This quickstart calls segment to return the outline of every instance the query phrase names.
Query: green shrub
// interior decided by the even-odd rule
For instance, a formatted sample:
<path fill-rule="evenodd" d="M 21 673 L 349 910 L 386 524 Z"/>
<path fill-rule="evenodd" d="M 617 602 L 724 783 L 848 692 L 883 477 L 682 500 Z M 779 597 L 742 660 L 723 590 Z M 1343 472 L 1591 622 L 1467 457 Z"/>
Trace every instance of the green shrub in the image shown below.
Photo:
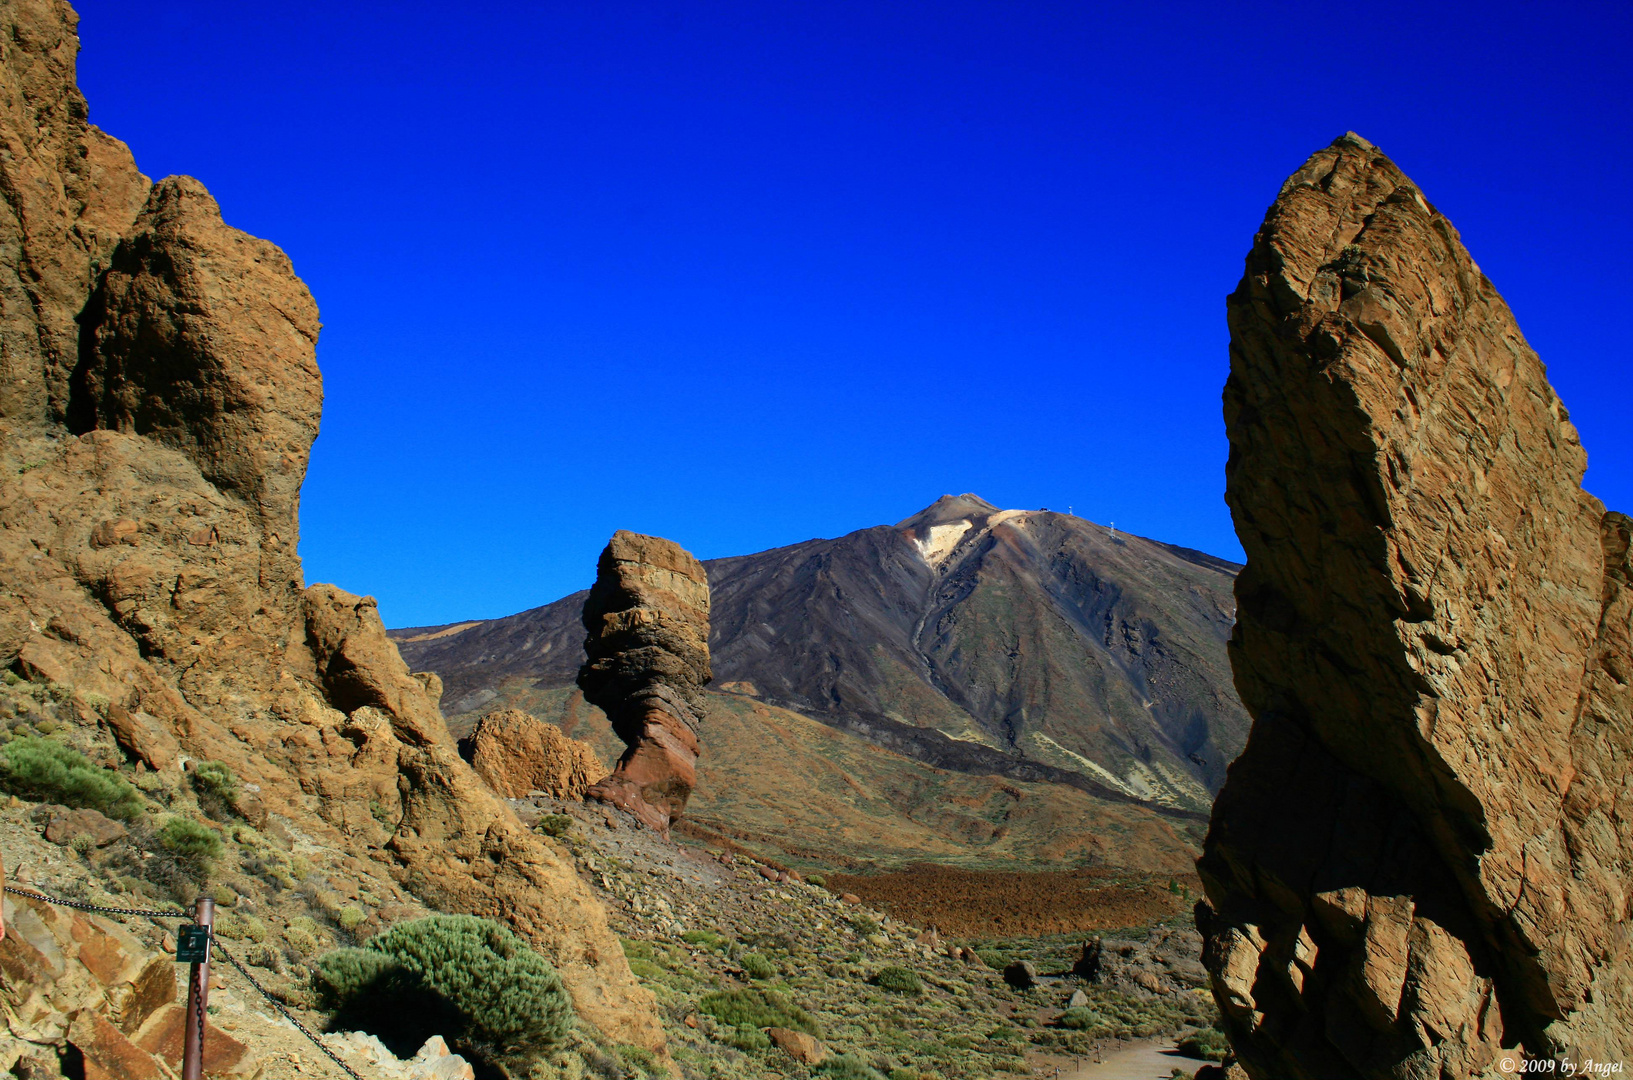
<path fill-rule="evenodd" d="M 668 1072 L 659 1065 L 656 1055 L 642 1047 L 627 1044 L 616 1046 L 616 1053 L 624 1064 L 637 1070 L 644 1075 L 652 1077 L 666 1077 Z"/>
<path fill-rule="evenodd" d="M 712 1016 L 725 1025 L 732 1027 L 747 1025 L 753 1028 L 781 1027 L 801 1031 L 816 1037 L 822 1037 L 821 1026 L 814 1017 L 775 991 L 758 989 L 735 989 L 707 994 L 698 1003 L 699 1010 Z"/>
<path fill-rule="evenodd" d="M 878 986 L 889 991 L 917 995 L 923 993 L 923 984 L 918 974 L 907 968 L 896 966 L 887 966 L 879 971 L 872 980 Z"/>
<path fill-rule="evenodd" d="M 95 767 L 78 752 L 53 740 L 36 736 L 14 739 L 0 748 L 0 787 L 34 801 L 51 801 L 74 807 L 95 809 L 111 817 L 130 820 L 140 815 L 143 803 L 140 793 L 115 772 Z"/>
<path fill-rule="evenodd" d="M 337 918 L 337 922 L 342 929 L 348 932 L 354 931 L 367 920 L 367 913 L 360 908 L 355 906 L 350 906 L 341 910 Z"/>
<path fill-rule="evenodd" d="M 207 879 L 214 863 L 223 850 L 222 840 L 215 831 L 194 820 L 177 816 L 167 820 L 158 832 L 158 841 L 161 847 L 172 856 L 195 881 L 201 882 Z"/>
<path fill-rule="evenodd" d="M 720 949 L 726 943 L 726 939 L 720 935 L 706 930 L 694 930 L 684 932 L 681 936 L 682 940 L 690 944 L 712 950 Z"/>
<path fill-rule="evenodd" d="M 858 1055 L 842 1054 L 828 1058 L 817 1070 L 820 1075 L 837 1080 L 884 1080 L 883 1076 Z"/>
<path fill-rule="evenodd" d="M 219 818 L 231 813 L 239 793 L 239 780 L 228 766 L 220 762 L 204 761 L 195 764 L 190 776 L 192 785 L 199 799 L 199 806 L 211 816 Z"/>
<path fill-rule="evenodd" d="M 336 1026 L 354 1026 L 377 1034 L 388 1045 L 414 1049 L 431 1034 L 441 1033 L 479 1058 L 496 1062 L 535 1054 L 561 1042 L 574 1021 L 570 1001 L 553 967 L 512 931 L 497 923 L 467 915 L 439 915 L 400 924 L 368 941 L 362 949 L 337 950 L 318 961 L 319 989 L 337 1012 Z"/>
<path fill-rule="evenodd" d="M 848 923 L 858 935 L 865 937 L 878 933 L 880 929 L 879 923 L 868 915 L 858 914 L 849 918 Z"/>
<path fill-rule="evenodd" d="M 775 978 L 779 971 L 766 957 L 758 953 L 747 953 L 741 957 L 740 963 L 745 973 L 752 979 L 765 980 Z"/>
<path fill-rule="evenodd" d="M 396 970 L 395 961 L 381 953 L 361 948 L 343 948 L 332 951 L 317 959 L 312 966 L 313 985 L 324 1007 L 333 1010 L 343 1009 L 361 995 L 375 989 L 385 978 Z"/>
<path fill-rule="evenodd" d="M 1187 1055 L 1212 1061 L 1222 1061 L 1230 1051 L 1230 1044 L 1224 1032 L 1211 1025 L 1194 1032 L 1179 1041 L 1177 1048 L 1180 1052 Z"/>
<path fill-rule="evenodd" d="M 806 882 L 811 885 L 819 888 L 826 886 L 826 881 L 824 877 L 814 874 L 806 877 Z"/>
<path fill-rule="evenodd" d="M 1008 966 L 1010 959 L 1008 955 L 997 950 L 986 948 L 979 948 L 974 951 L 986 967 L 999 971 Z"/>
<path fill-rule="evenodd" d="M 570 816 L 563 814 L 549 814 L 540 819 L 535 827 L 539 831 L 553 837 L 562 837 L 569 831 L 573 824 L 573 820 Z"/>
<path fill-rule="evenodd" d="M 1097 1028 L 1106 1024 L 1105 1018 L 1093 1010 L 1083 1007 L 1066 1009 L 1057 1020 L 1058 1026 L 1072 1030 L 1087 1031 Z"/>
<path fill-rule="evenodd" d="M 771 1044 L 769 1037 L 762 1031 L 748 1024 L 741 1024 L 725 1031 L 721 1037 L 722 1042 L 744 1052 L 754 1052 L 768 1050 Z"/>

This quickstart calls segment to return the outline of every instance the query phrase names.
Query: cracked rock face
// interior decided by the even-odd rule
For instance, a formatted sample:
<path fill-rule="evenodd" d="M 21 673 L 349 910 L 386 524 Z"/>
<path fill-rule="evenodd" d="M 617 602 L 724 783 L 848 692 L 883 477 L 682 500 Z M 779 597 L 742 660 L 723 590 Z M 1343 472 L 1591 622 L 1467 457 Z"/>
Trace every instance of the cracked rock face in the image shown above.
<path fill-rule="evenodd" d="M 1236 586 L 1240 614 L 1230 649 L 1236 685 L 1255 722 L 1216 804 L 1200 869 L 1208 898 L 1197 910 L 1214 991 L 1239 1058 L 1253 1077 L 1461 1077 L 1488 1074 L 1507 1052 L 1617 1060 L 1633 1046 L 1633 972 L 1626 894 L 1633 826 L 1630 617 L 1628 517 L 1609 512 L 1580 486 L 1587 461 L 1573 425 L 1501 298 L 1464 249 L 1454 228 L 1379 150 L 1352 134 L 1314 155 L 1283 187 L 1257 235 L 1242 283 L 1228 300 L 1232 370 L 1223 395 L 1228 436 L 1227 498 L 1249 561 Z"/>
<path fill-rule="evenodd" d="M 577 678 L 587 700 L 603 709 L 628 748 L 612 774 L 589 788 L 589 797 L 617 805 L 664 833 L 680 814 L 695 784 L 699 726 L 704 708 L 703 689 L 712 678 L 708 645 L 710 593 L 706 571 L 693 556 L 669 540 L 622 531 L 616 532 L 599 559 L 597 578 L 583 609 L 587 659 Z"/>

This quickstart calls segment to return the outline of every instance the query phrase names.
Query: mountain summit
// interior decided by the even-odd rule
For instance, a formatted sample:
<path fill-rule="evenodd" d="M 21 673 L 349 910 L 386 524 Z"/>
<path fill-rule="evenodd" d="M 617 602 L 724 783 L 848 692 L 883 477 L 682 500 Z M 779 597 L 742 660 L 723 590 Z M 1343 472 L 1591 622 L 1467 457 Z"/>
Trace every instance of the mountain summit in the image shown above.
<path fill-rule="evenodd" d="M 1002 510 L 973 494 L 944 496 L 899 523 L 705 563 L 713 593 L 711 649 L 718 688 L 793 710 L 945 767 L 1067 783 L 1180 811 L 1206 812 L 1227 764 L 1242 747 L 1248 722 L 1231 686 L 1225 648 L 1234 616 L 1233 563 L 1047 510 Z M 457 731 L 500 700 L 518 702 L 531 690 L 570 686 L 582 657 L 581 594 L 500 620 L 394 631 L 402 652 L 416 667 L 437 671 L 448 687 L 446 707 Z"/>

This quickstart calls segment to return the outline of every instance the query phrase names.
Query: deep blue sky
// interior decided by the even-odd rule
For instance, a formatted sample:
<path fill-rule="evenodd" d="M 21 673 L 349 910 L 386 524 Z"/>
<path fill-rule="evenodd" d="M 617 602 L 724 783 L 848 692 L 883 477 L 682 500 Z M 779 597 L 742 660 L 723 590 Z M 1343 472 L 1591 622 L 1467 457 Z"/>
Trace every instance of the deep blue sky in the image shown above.
<path fill-rule="evenodd" d="M 1304 157 L 1349 128 L 1380 144 L 1451 218 L 1543 357 L 1590 450 L 1589 488 L 1614 507 L 1633 509 L 1633 369 L 1629 341 L 1633 7 L 1619 4 L 1321 5 L 826 2 L 356 3 L 82 0 L 81 80 L 95 123 L 128 142 L 148 175 L 193 174 L 219 198 L 228 222 L 284 246 L 321 306 L 327 403 L 304 494 L 302 550 L 308 577 L 379 596 L 388 625 L 509 614 L 588 584 L 598 550 L 616 527 L 667 535 L 704 557 L 743 553 L 903 518 L 943 493 L 973 491 L 1004 507 L 1051 506 L 1157 538 L 1240 557 L 1222 496 L 1225 444 L 1218 396 L 1227 368 L 1224 305 L 1265 208 Z"/>

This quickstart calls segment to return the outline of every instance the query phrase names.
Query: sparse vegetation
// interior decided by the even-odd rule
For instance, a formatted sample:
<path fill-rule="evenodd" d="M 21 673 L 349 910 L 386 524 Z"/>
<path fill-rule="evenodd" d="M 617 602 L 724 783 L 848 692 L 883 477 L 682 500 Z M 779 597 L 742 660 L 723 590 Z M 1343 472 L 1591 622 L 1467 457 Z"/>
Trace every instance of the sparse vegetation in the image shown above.
<path fill-rule="evenodd" d="M 94 809 L 112 818 L 131 820 L 140 814 L 143 802 L 141 795 L 130 783 L 111 770 L 96 767 L 77 751 L 54 740 L 38 736 L 23 736 L 0 747 L 0 783 L 6 790 L 34 801 L 57 802 L 68 806 Z"/>

